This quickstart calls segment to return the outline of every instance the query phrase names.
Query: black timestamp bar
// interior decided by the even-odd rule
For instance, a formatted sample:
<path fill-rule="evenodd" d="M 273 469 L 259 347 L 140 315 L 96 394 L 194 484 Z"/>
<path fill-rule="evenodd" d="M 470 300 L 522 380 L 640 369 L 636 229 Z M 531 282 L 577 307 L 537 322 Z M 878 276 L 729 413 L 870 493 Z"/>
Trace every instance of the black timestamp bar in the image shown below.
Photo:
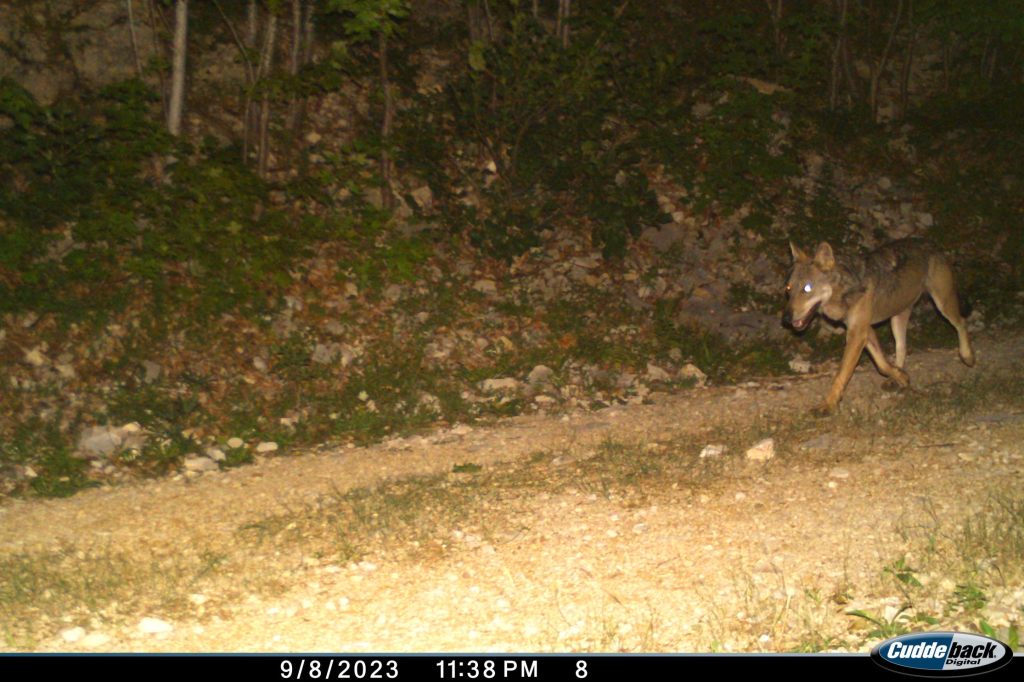
<path fill-rule="evenodd" d="M 882 669 L 865 654 L 785 655 L 744 654 L 734 655 L 648 654 L 452 653 L 404 654 L 399 652 L 363 654 L 344 652 L 312 652 L 287 654 L 0 654 L 0 675 L 4 679 L 33 679 L 47 677 L 74 679 L 138 679 L 142 678 L 199 679 L 242 679 L 248 682 L 271 681 L 284 682 L 341 680 L 351 682 L 372 681 L 385 682 L 433 680 L 437 682 L 509 682 L 516 680 L 539 682 L 619 682 L 633 679 L 705 676 L 757 678 L 794 674 L 823 678 L 877 676 Z M 984 674 L 984 682 L 1024 679 L 1024 656 L 1017 656 L 1005 667 Z"/>
<path fill-rule="evenodd" d="M 280 680 L 397 680 L 399 676 L 399 663 L 397 659 L 388 658 L 356 657 L 304 657 L 285 657 L 279 662 Z"/>
<path fill-rule="evenodd" d="M 538 658 L 492 657 L 483 658 L 467 657 L 440 658 L 435 664 L 439 680 L 521 680 L 540 679 Z"/>

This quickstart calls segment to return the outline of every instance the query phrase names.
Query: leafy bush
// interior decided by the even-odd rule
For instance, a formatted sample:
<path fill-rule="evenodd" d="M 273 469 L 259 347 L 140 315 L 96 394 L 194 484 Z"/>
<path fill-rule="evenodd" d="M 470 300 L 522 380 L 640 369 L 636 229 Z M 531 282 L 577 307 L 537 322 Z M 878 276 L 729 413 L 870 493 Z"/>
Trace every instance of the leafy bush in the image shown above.
<path fill-rule="evenodd" d="M 607 84 L 612 75 L 608 51 L 602 45 L 603 30 L 614 30 L 614 26 L 580 25 L 573 44 L 564 48 L 526 13 L 517 11 L 508 20 L 508 35 L 499 43 L 471 45 L 466 66 L 443 93 L 420 98 L 417 109 L 407 115 L 398 139 L 405 163 L 428 180 L 445 207 L 445 216 L 453 230 L 466 231 L 474 242 L 492 253 L 510 257 L 538 243 L 540 234 L 557 220 L 578 217 L 591 226 L 595 241 L 608 252 L 621 254 L 629 235 L 658 220 L 659 210 L 642 168 L 643 156 L 631 144 L 631 131 L 618 120 L 622 102 Z"/>
<path fill-rule="evenodd" d="M 108 87 L 80 102 L 41 107 L 20 87 L 4 80 L 0 85 L 0 108 L 12 124 L 0 140 L 0 311 L 60 312 L 69 319 L 101 314 L 151 293 L 161 316 L 164 304 L 190 304 L 198 315 L 216 314 L 239 305 L 261 309 L 276 300 L 274 293 L 287 284 L 286 265 L 303 254 L 311 243 L 332 233 L 338 224 L 308 219 L 298 229 L 283 211 L 266 209 L 267 186 L 238 160 L 237 150 L 208 147 L 196 150 L 169 138 L 153 115 L 154 95 L 136 80 Z"/>

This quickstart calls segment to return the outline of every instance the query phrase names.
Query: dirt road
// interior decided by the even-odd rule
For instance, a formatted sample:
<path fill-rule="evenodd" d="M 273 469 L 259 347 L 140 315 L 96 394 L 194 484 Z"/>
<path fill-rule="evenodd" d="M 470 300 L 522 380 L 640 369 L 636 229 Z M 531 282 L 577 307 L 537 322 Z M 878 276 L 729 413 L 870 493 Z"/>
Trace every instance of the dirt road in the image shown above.
<path fill-rule="evenodd" d="M 823 397 L 831 377 L 828 367 L 818 375 L 650 396 L 653 404 L 620 406 L 589 413 L 519 417 L 488 426 L 450 428 L 363 448 L 337 449 L 265 459 L 248 468 L 88 491 L 64 500 L 9 500 L 0 505 L 0 600 L 5 650 L 127 651 L 775 651 L 863 648 L 875 623 L 849 613 L 857 609 L 895 628 L 929 612 L 951 624 L 1018 622 L 1024 597 L 1018 570 L 984 583 L 986 602 L 957 609 L 963 562 L 956 557 L 973 542 L 962 531 L 1020 491 L 1024 472 L 1024 400 L 1021 338 L 979 338 L 979 368 L 961 367 L 952 348 L 912 354 L 907 365 L 917 391 L 890 395 L 865 358 L 836 418 L 815 421 L 805 413 Z M 765 463 L 747 460 L 746 449 L 764 438 L 773 438 L 775 457 Z M 709 443 L 727 446 L 723 455 L 699 457 Z"/>

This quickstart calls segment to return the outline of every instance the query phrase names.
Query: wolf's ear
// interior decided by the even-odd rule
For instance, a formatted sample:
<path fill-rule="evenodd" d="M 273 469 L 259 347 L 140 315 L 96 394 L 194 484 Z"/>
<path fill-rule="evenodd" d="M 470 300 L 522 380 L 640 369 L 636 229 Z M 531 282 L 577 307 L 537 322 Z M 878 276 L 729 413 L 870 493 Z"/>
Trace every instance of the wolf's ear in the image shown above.
<path fill-rule="evenodd" d="M 826 242 L 822 242 L 817 248 L 814 258 L 815 265 L 816 265 L 823 270 L 831 270 L 835 264 L 834 254 L 831 246 Z"/>
<path fill-rule="evenodd" d="M 809 256 L 802 250 L 798 247 L 791 241 L 789 243 L 794 263 L 795 262 L 805 262 L 810 260 Z"/>

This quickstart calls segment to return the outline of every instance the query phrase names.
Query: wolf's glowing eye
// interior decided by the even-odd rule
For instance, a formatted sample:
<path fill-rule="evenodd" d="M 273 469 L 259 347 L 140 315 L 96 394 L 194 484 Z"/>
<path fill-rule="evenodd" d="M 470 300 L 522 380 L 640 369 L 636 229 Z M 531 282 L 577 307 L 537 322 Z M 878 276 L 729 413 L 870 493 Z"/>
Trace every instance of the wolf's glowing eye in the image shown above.
<path fill-rule="evenodd" d="M 806 283 L 803 287 L 804 294 L 805 293 L 809 293 L 812 291 L 812 287 L 811 283 Z"/>

